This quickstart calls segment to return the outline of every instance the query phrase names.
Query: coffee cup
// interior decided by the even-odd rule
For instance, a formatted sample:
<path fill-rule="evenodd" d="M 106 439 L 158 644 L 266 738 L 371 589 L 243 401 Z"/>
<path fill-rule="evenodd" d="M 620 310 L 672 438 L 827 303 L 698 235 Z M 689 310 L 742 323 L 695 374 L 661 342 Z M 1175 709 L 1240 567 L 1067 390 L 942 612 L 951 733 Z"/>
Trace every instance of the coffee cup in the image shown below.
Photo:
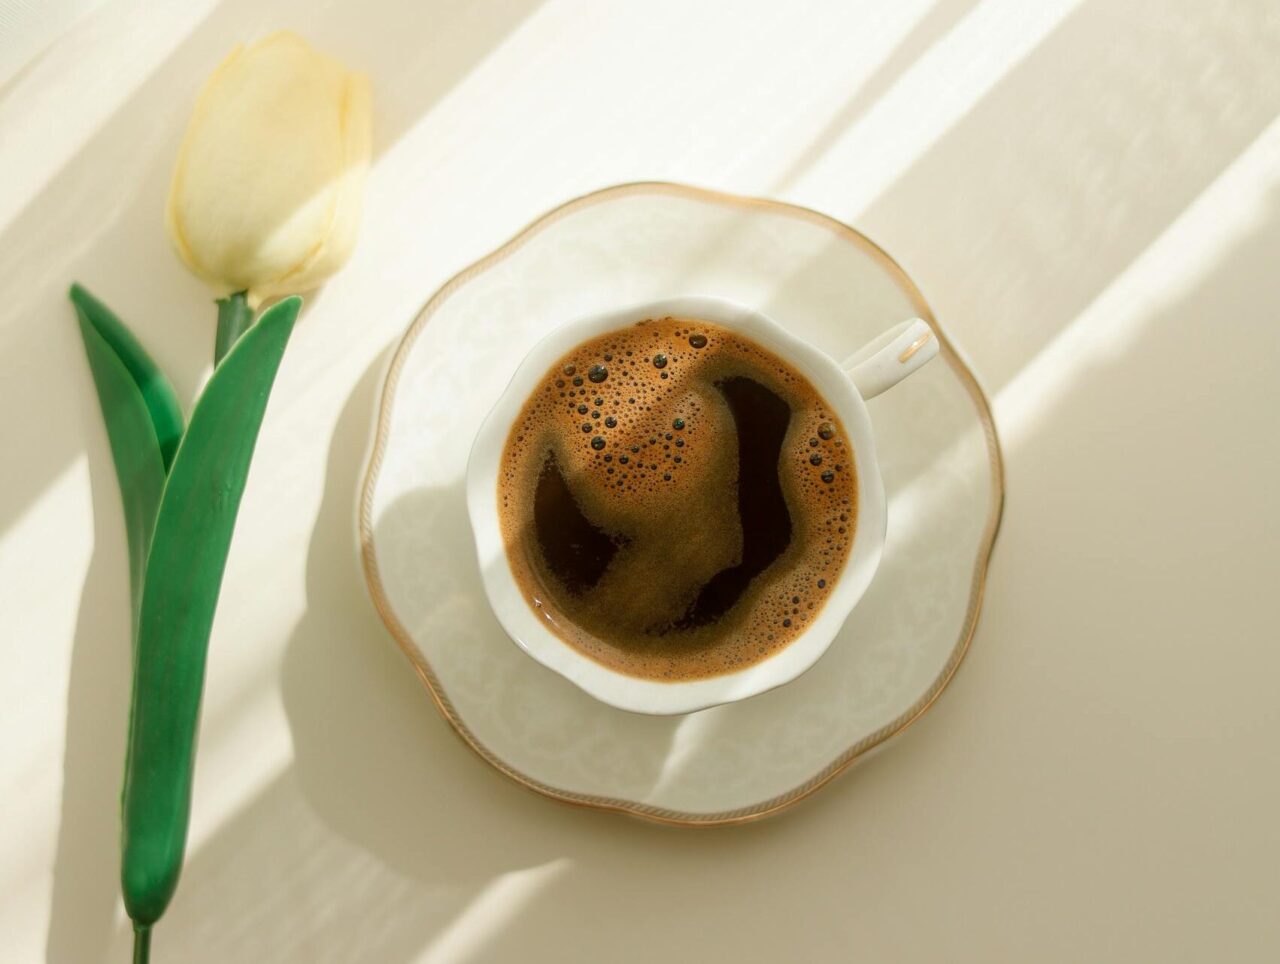
<path fill-rule="evenodd" d="M 940 344 L 927 322 L 918 318 L 897 324 L 840 363 L 760 311 L 718 297 L 688 296 L 626 307 L 580 318 L 555 329 L 533 347 L 482 424 L 471 450 L 466 473 L 466 499 L 486 596 L 502 628 L 526 654 L 605 703 L 624 710 L 657 715 L 681 714 L 750 697 L 791 681 L 814 665 L 828 648 L 873 579 L 885 544 L 887 510 L 867 401 L 897 384 L 937 355 Z M 499 514 L 498 489 L 504 446 L 527 400 L 555 362 L 582 342 L 650 319 L 670 316 L 703 320 L 738 333 L 764 347 L 803 375 L 826 401 L 846 432 L 857 478 L 857 502 L 853 541 L 823 606 L 791 642 L 759 661 L 732 672 L 698 679 L 660 680 L 623 673 L 597 662 L 556 635 L 531 605 L 510 565 Z"/>

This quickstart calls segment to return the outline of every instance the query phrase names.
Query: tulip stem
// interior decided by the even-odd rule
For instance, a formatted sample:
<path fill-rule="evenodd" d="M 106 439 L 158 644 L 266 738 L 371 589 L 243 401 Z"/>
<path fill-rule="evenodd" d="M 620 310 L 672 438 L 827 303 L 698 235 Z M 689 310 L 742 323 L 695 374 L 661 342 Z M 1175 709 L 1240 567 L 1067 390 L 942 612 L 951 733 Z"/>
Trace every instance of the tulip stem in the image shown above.
<path fill-rule="evenodd" d="M 134 939 L 133 960 L 134 964 L 149 964 L 150 958 L 151 930 L 150 925 L 142 925 L 134 923 Z"/>
<path fill-rule="evenodd" d="M 219 363 L 239 338 L 251 326 L 253 319 L 253 312 L 247 303 L 246 292 L 242 291 L 216 301 L 218 308 L 218 317 L 215 347 L 215 366 Z"/>

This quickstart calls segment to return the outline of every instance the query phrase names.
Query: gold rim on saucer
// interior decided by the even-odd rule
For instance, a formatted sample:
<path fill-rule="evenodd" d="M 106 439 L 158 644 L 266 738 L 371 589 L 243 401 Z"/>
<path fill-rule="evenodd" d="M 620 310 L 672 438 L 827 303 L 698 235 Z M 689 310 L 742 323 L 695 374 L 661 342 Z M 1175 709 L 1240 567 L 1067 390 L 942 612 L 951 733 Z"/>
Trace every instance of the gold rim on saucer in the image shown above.
<path fill-rule="evenodd" d="M 575 806 L 618 812 L 664 824 L 691 827 L 723 826 L 750 822 L 785 810 L 820 789 L 866 753 L 909 727 L 933 705 L 956 673 L 970 646 L 981 608 L 990 556 L 1000 525 L 1004 500 L 1003 461 L 989 403 L 977 380 L 951 344 L 916 285 L 889 254 L 856 229 L 814 210 L 778 201 L 736 195 L 674 183 L 638 182 L 605 188 L 566 202 L 541 216 L 493 252 L 456 274 L 427 301 L 402 339 L 388 369 L 380 403 L 373 448 L 362 485 L 358 518 L 362 565 L 375 607 L 401 650 L 407 656 L 441 714 L 471 749 L 497 770 L 528 789 Z M 753 209 L 808 221 L 857 246 L 872 256 L 896 279 L 913 304 L 915 312 L 930 323 L 939 340 L 941 357 L 961 382 L 974 403 L 983 428 L 991 472 L 990 512 L 975 561 L 963 627 L 946 663 L 922 696 L 900 716 L 853 744 L 808 780 L 784 793 L 752 805 L 713 813 L 688 813 L 615 798 L 576 793 L 545 784 L 509 766 L 476 738 L 456 711 L 436 675 L 393 612 L 381 582 L 373 538 L 372 512 L 373 494 L 385 454 L 394 398 L 403 363 L 420 332 L 440 307 L 460 287 L 508 257 L 545 228 L 569 214 L 600 202 L 642 193 L 676 196 L 738 209 Z"/>

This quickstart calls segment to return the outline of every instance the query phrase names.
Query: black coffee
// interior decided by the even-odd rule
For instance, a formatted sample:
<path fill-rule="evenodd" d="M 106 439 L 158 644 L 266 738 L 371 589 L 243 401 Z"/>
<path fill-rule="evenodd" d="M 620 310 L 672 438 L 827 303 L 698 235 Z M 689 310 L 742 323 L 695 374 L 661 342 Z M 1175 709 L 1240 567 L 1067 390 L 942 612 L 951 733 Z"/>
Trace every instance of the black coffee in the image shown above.
<path fill-rule="evenodd" d="M 505 445 L 498 497 L 509 562 L 530 604 L 560 637 L 598 662 L 636 676 L 675 680 L 712 676 L 742 668 L 784 647 L 807 627 L 828 597 L 852 543 L 856 513 L 856 476 L 842 426 L 808 380 L 772 352 L 736 333 L 706 322 L 664 317 L 587 341 L 557 362 L 529 398 Z"/>

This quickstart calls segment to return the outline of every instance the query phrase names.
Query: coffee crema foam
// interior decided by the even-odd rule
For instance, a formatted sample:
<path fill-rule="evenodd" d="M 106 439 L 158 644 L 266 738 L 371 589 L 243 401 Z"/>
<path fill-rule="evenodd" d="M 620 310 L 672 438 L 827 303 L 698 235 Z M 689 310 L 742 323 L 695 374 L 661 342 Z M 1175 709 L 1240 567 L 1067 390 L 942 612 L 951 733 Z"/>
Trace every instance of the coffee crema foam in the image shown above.
<path fill-rule="evenodd" d="M 504 446 L 497 492 L 501 528 L 513 573 L 528 603 L 557 636 L 595 661 L 629 675 L 671 681 L 705 678 L 739 670 L 778 652 L 807 628 L 827 601 L 852 546 L 857 514 L 857 484 L 853 456 L 842 425 L 806 378 L 772 352 L 738 333 L 704 321 L 668 317 L 649 320 L 584 342 L 552 365 L 526 401 Z"/>

